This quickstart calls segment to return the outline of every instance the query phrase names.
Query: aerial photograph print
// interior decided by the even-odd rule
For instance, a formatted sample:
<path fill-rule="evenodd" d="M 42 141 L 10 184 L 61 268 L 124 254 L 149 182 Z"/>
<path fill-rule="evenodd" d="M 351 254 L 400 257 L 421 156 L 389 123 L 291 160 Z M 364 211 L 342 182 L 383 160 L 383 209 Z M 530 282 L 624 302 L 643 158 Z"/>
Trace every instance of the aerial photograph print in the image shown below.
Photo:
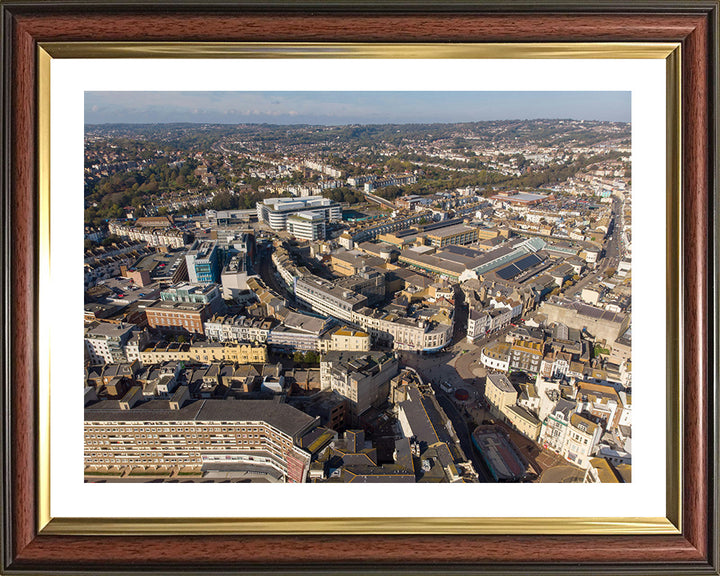
<path fill-rule="evenodd" d="M 84 482 L 95 483 L 627 483 L 632 481 L 632 265 L 631 93 L 627 91 L 438 91 L 116 91 L 84 92 Z"/>

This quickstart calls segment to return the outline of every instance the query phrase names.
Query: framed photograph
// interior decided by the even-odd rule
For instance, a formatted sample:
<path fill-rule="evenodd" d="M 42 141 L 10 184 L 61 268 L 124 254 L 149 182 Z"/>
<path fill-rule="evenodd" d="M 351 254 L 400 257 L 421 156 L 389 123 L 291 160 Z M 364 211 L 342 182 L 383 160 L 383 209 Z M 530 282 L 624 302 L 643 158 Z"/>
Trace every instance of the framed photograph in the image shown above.
<path fill-rule="evenodd" d="M 3 211 L 2 570 L 8 574 L 43 573 L 657 573 L 718 574 L 717 215 L 717 2 L 668 1 L 660 5 L 604 3 L 350 5 L 321 3 L 7 2 L 2 3 Z"/>

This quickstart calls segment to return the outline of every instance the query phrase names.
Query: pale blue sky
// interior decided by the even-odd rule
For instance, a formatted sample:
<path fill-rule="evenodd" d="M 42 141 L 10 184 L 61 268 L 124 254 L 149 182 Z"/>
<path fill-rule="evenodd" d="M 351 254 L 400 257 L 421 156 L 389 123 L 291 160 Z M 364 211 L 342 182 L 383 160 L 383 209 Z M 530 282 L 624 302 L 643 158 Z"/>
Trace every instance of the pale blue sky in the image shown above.
<path fill-rule="evenodd" d="M 470 122 L 488 120 L 528 119 L 558 119 L 630 121 L 631 92 L 625 91 L 591 92 L 459 92 L 449 91 L 427 92 L 192 92 L 114 92 L 85 92 L 85 123 L 90 124 L 117 123 L 162 123 L 181 122 L 216 123 L 320 124 L 327 125 L 389 123 Z"/>

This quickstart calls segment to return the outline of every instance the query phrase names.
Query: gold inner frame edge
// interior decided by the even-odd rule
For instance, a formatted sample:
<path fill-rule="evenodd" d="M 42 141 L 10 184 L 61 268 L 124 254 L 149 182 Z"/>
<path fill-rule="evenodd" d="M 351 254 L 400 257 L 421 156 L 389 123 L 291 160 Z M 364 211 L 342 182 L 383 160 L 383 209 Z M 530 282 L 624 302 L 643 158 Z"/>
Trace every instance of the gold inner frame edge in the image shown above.
<path fill-rule="evenodd" d="M 465 43 L 444 44 L 416 43 L 393 44 L 389 43 L 289 43 L 195 42 L 181 43 L 175 42 L 49 42 L 39 44 L 52 58 L 301 58 L 391 58 L 432 59 L 455 58 L 530 59 L 576 59 L 580 58 L 597 59 L 665 59 L 678 47 L 678 43 L 640 43 L 622 42 L 594 43 L 590 42 L 542 43 L 485 43 L 481 44 Z"/>
<path fill-rule="evenodd" d="M 38 227 L 40 277 L 50 269 L 50 71 L 52 58 L 361 58 L 608 59 L 663 59 L 667 60 L 666 109 L 668 225 L 675 223 L 668 236 L 668 320 L 667 401 L 668 432 L 666 518 L 534 517 L 408 518 L 395 517 L 359 518 L 52 518 L 50 511 L 50 450 L 49 395 L 38 397 L 38 531 L 43 534 L 106 535 L 189 534 L 426 534 L 574 534 L 597 535 L 626 534 L 679 534 L 682 515 L 682 455 L 680 447 L 682 424 L 679 349 L 672 349 L 672 342 L 678 342 L 680 320 L 672 315 L 671 304 L 679 302 L 680 269 L 679 248 L 681 150 L 680 43 L 584 43 L 402 44 L 306 43 L 49 42 L 38 44 L 38 156 L 37 160 L 40 208 Z M 48 297 L 48 286 L 39 286 L 40 310 Z M 49 346 L 42 347 L 44 334 L 40 333 L 40 350 L 49 364 Z M 672 257 L 671 247 L 678 249 Z"/>

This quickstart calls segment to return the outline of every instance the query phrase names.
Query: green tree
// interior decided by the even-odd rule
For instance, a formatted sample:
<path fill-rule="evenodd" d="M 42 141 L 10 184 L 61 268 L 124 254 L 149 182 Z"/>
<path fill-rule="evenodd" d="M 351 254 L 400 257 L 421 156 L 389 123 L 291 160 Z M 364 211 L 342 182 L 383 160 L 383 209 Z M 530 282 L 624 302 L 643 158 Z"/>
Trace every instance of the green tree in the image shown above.
<path fill-rule="evenodd" d="M 315 364 L 319 362 L 319 358 L 317 353 L 313 351 L 307 351 L 304 356 L 304 362 L 307 364 Z"/>
<path fill-rule="evenodd" d="M 210 203 L 211 208 L 215 210 L 229 210 L 238 209 L 240 204 L 239 199 L 236 195 L 234 195 L 229 192 L 220 192 L 214 196 Z"/>
<path fill-rule="evenodd" d="M 113 204 L 106 213 L 108 219 L 112 219 L 123 218 L 124 214 L 121 208 L 118 204 Z"/>
<path fill-rule="evenodd" d="M 122 240 L 119 236 L 113 234 L 109 235 L 101 241 L 102 246 L 108 246 L 122 242 Z"/>

